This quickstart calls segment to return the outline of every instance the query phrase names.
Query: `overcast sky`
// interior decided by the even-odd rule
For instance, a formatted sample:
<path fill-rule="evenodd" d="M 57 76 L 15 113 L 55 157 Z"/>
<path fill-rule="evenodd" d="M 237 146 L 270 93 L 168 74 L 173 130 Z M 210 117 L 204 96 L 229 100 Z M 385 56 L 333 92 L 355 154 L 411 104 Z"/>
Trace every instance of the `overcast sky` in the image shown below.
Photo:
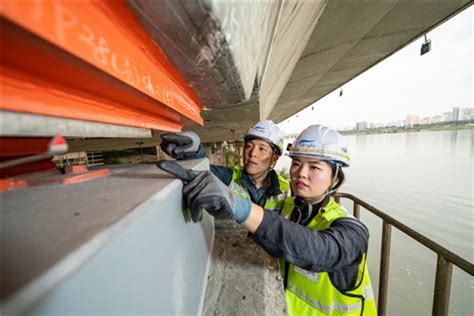
<path fill-rule="evenodd" d="M 279 126 L 287 133 L 295 133 L 299 132 L 310 124 L 321 124 L 340 128 L 350 126 L 355 126 L 355 122 L 364 121 L 378 123 L 386 123 L 403 119 L 410 114 L 422 117 L 437 115 L 449 111 L 454 107 L 464 108 L 473 106 L 472 101 L 473 83 L 472 79 L 473 67 L 473 10 L 472 6 L 427 34 L 432 43 L 432 51 L 420 57 L 420 49 L 424 37 L 418 39 L 411 44 L 359 76 L 343 86 L 343 96 L 339 97 L 339 90 L 333 92 L 314 104 L 314 112 L 310 106 L 287 120 L 283 121 Z"/>

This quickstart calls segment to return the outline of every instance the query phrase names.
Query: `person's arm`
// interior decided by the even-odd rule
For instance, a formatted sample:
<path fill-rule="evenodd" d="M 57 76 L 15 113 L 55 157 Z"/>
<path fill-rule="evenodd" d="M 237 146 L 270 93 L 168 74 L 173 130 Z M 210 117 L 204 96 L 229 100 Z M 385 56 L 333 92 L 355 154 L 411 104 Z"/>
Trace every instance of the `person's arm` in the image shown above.
<path fill-rule="evenodd" d="M 264 209 L 258 205 L 252 202 L 251 209 L 249 216 L 245 222 L 244 221 L 243 225 L 251 234 L 254 234 L 262 223 L 264 215 Z"/>
<path fill-rule="evenodd" d="M 253 205 L 249 216 L 244 225 L 253 235 L 249 236 L 268 253 L 274 257 L 280 258 L 305 269 L 316 272 L 330 272 L 360 262 L 363 253 L 367 252 L 369 235 L 366 227 L 356 219 L 346 217 L 335 220 L 329 229 L 320 232 L 289 221 L 274 212 L 265 211 L 261 208 Z"/>

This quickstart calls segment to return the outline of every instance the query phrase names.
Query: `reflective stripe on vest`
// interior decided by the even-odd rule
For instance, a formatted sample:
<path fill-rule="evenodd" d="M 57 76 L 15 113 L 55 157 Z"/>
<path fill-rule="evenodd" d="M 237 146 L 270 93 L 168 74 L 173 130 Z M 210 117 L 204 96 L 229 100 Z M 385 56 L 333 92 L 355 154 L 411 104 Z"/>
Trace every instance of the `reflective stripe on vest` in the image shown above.
<path fill-rule="evenodd" d="M 363 315 L 376 315 L 376 307 L 370 279 L 365 260 L 366 254 L 359 266 L 359 272 L 356 283 L 357 287 L 353 290 L 342 293 L 334 287 L 327 272 L 322 272 L 318 273 L 305 270 L 289 263 L 288 272 L 286 293 L 289 315 L 321 314 L 334 315 L 360 315 L 363 309 Z M 306 227 L 320 231 L 327 229 L 331 226 L 332 222 L 338 218 L 344 217 L 348 216 L 348 212 L 331 197 L 329 203 L 324 207 L 317 214 Z M 294 198 L 288 198 L 284 203 L 282 214 L 285 218 L 290 219 L 294 208 Z M 280 268 L 283 278 L 285 277 L 285 266 L 284 261 L 280 260 Z"/>
<path fill-rule="evenodd" d="M 281 193 L 277 195 L 268 197 L 265 203 L 264 208 L 271 211 L 281 211 L 286 198 L 290 196 L 291 194 L 289 182 L 282 177 L 278 176 L 279 188 Z M 232 179 L 231 183 L 229 185 L 230 189 L 234 191 L 238 191 L 243 188 L 246 192 L 248 190 L 242 185 L 241 178 L 243 174 L 242 169 L 237 166 L 233 168 Z"/>
<path fill-rule="evenodd" d="M 347 305 L 336 302 L 334 302 L 329 306 L 323 304 L 315 299 L 312 298 L 308 296 L 295 287 L 290 285 L 289 285 L 287 289 L 292 291 L 305 301 L 318 308 L 322 311 L 329 314 L 330 313 L 334 311 L 343 312 L 352 312 L 357 310 L 361 308 L 362 307 L 362 303 L 358 303 L 350 305 Z"/>

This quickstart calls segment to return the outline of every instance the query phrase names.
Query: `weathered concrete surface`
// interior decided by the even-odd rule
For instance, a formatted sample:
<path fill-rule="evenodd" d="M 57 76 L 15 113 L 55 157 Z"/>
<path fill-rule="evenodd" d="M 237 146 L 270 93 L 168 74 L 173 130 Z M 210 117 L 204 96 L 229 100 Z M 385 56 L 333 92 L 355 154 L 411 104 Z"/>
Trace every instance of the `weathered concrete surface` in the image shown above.
<path fill-rule="evenodd" d="M 233 221 L 225 220 L 215 220 L 215 238 L 210 271 L 206 293 L 203 315 L 256 315 L 279 316 L 287 315 L 285 298 L 282 284 L 278 272 L 277 261 L 264 252 L 257 244 L 247 237 L 247 231 Z"/>
<path fill-rule="evenodd" d="M 240 86 L 238 102 L 215 102 L 215 106 L 207 106 L 213 110 L 202 112 L 205 123 L 204 127 L 185 121 L 185 129 L 197 131 L 205 142 L 228 140 L 241 137 L 251 125 L 255 124 L 259 119 L 268 118 L 280 122 L 323 97 L 405 46 L 439 24 L 470 5 L 470 0 L 435 1 L 415 0 L 410 1 L 315 1 L 277 2 L 279 6 L 271 7 L 272 11 L 277 10 L 277 19 L 271 39 L 270 48 L 266 51 L 262 47 L 262 52 L 267 55 L 264 68 L 258 68 L 253 92 L 248 99 L 248 88 L 243 88 L 243 80 L 239 84 L 230 82 L 236 77 L 241 78 L 255 74 L 255 63 L 248 63 L 244 69 L 236 65 L 239 61 L 246 60 L 257 46 L 251 41 L 259 38 L 264 39 L 265 32 L 260 33 L 258 28 L 250 28 L 261 37 L 239 34 L 247 28 L 234 28 L 229 31 L 223 21 L 230 21 L 235 25 L 251 25 L 253 12 L 260 12 L 261 6 L 255 2 L 247 2 L 238 6 L 233 2 L 220 2 L 218 7 L 211 5 L 215 2 L 207 2 L 214 26 L 220 27 L 223 35 L 221 43 L 226 43 L 228 55 L 218 55 L 228 58 L 228 63 L 234 65 L 231 73 L 216 64 L 212 66 L 221 70 L 221 84 L 226 85 L 231 92 L 233 86 Z M 210 84 L 205 71 L 201 76 L 205 88 L 202 92 L 207 96 L 222 96 L 219 85 Z M 196 34 L 191 32 L 187 38 L 188 42 L 196 38 Z M 261 52 L 254 53 L 254 60 L 261 60 Z M 200 75 L 195 73 L 192 81 L 198 83 Z M 240 14 L 243 9 L 247 9 L 247 14 Z M 175 63 L 182 72 L 190 69 L 182 69 Z M 163 45 L 163 49 L 167 52 L 167 46 Z M 239 44 L 237 48 L 234 39 Z M 180 53 L 186 55 L 186 50 Z M 195 57 L 191 54 L 189 60 Z"/>
<path fill-rule="evenodd" d="M 270 115 L 289 79 L 303 51 L 307 45 L 309 39 L 326 5 L 324 0 L 319 2 L 283 2 L 280 14 L 269 54 L 267 67 L 264 74 L 260 91 L 259 109 L 260 115 L 260 119 L 265 119 Z"/>
<path fill-rule="evenodd" d="M 201 114 L 205 125 L 201 126 L 184 119 L 185 130 L 195 130 L 205 142 L 238 139 L 260 119 L 267 118 L 280 122 L 313 103 L 396 52 L 446 20 L 471 5 L 471 0 L 429 1 L 423 0 L 401 1 L 214 1 L 210 0 L 172 1 L 128 0 L 129 6 L 153 38 L 200 98 L 206 108 Z M 83 150 L 96 150 L 140 147 L 139 143 L 144 142 L 148 146 L 157 146 L 161 140 L 155 132 L 153 137 L 145 140 L 135 139 L 94 139 L 71 141 L 71 147 Z"/>
<path fill-rule="evenodd" d="M 257 76 L 262 73 L 278 12 L 279 2 L 205 1 L 201 0 L 193 1 L 161 1 L 129 0 L 128 2 L 151 36 L 165 51 L 169 59 L 173 62 L 206 107 L 212 109 L 242 102 L 248 100 L 252 95 Z"/>
<path fill-rule="evenodd" d="M 198 315 L 202 310 L 214 230 L 212 218 L 208 215 L 198 224 L 188 221 L 182 206 L 182 182 L 152 165 L 113 165 L 110 175 L 81 183 L 65 185 L 49 185 L 0 193 L 1 227 L 1 249 L 2 255 L 0 300 L 4 315 L 51 315 L 186 314 Z M 209 169 L 207 159 L 181 162 L 186 168 Z"/>
<path fill-rule="evenodd" d="M 470 5 L 470 1 L 466 0 L 440 1 L 380 1 L 376 2 L 344 1 L 329 1 L 304 51 L 271 114 L 269 118 L 279 122 L 285 119 L 318 100 L 401 49 L 416 39 Z"/>
<path fill-rule="evenodd" d="M 205 142 L 239 139 L 248 129 L 260 119 L 267 118 L 280 122 L 318 100 L 389 56 L 470 5 L 470 0 L 434 1 L 317 1 L 277 2 L 209 1 L 159 1 L 129 0 L 130 5 L 153 37 L 199 96 L 208 110 L 201 112 L 205 125 L 200 126 L 185 119 L 185 130 L 195 130 Z M 159 138 L 155 136 L 145 142 L 151 146 L 159 145 Z M 124 140 L 124 146 L 135 146 L 134 142 Z M 93 140 L 95 148 L 99 145 Z"/>

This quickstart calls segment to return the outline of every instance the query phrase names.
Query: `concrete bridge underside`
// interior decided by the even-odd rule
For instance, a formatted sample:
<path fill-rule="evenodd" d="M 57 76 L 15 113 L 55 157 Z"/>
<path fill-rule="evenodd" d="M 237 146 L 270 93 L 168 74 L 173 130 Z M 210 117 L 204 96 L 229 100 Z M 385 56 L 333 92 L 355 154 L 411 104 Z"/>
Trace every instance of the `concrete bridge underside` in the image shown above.
<path fill-rule="evenodd" d="M 470 0 L 430 1 L 421 0 L 403 1 L 285 1 L 257 2 L 197 0 L 193 1 L 162 1 L 128 0 L 127 4 L 151 37 L 163 51 L 169 60 L 179 71 L 205 107 L 201 114 L 204 121 L 204 127 L 184 117 L 184 130 L 193 130 L 199 133 L 204 142 L 239 139 L 249 127 L 261 119 L 269 118 L 278 123 L 307 107 L 471 5 Z M 70 151 L 110 150 L 159 145 L 159 131 L 149 130 L 145 133 L 131 129 L 121 131 L 115 127 L 102 135 L 103 125 L 94 134 L 94 122 L 79 129 L 90 133 L 84 136 L 80 132 L 62 133 L 70 138 Z M 44 117 L 39 119 L 44 136 L 59 124 L 45 122 Z M 16 136 L 28 136 L 28 132 L 16 131 Z M 34 120 L 27 128 L 35 125 Z"/>
<path fill-rule="evenodd" d="M 247 2 L 233 1 L 222 3 L 215 1 L 210 2 L 182 3 L 168 2 L 164 11 L 162 5 L 139 0 L 133 0 L 130 5 L 147 21 L 154 20 L 165 21 L 156 18 L 159 10 L 160 17 L 167 17 L 166 21 L 153 25 L 145 23 L 149 31 L 181 72 L 209 110 L 202 113 L 205 123 L 204 128 L 191 123 L 184 128 L 198 131 L 204 141 L 217 141 L 240 137 L 249 127 L 260 119 L 268 118 L 280 122 L 308 106 L 383 60 L 466 7 L 470 2 L 465 0 L 445 1 L 353 1 Z"/>

